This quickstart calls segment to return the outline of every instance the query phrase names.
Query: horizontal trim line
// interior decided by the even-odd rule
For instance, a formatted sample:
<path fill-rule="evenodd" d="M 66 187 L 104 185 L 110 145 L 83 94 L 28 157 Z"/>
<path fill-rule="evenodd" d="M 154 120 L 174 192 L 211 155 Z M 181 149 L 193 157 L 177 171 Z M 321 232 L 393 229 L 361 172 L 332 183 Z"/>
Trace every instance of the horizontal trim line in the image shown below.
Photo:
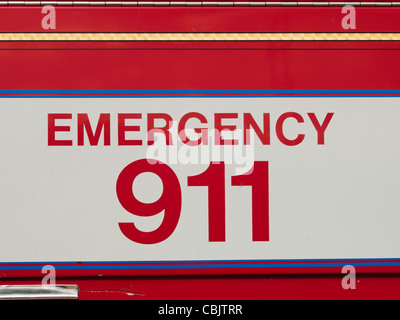
<path fill-rule="evenodd" d="M 54 98 L 116 98 L 229 98 L 294 98 L 307 98 L 311 97 L 318 98 L 380 98 L 396 98 L 400 97 L 400 95 L 202 95 L 197 95 L 120 95 L 116 96 L 108 95 L 85 95 L 79 96 L 75 95 L 43 96 L 45 95 L 27 96 L 0 96 L 0 98 Z"/>
<path fill-rule="evenodd" d="M 146 7 L 150 6 L 159 7 L 164 7 L 169 6 L 174 7 L 179 6 L 202 7 L 213 7 L 217 6 L 228 7 L 304 7 L 329 7 L 350 5 L 360 7 L 393 7 L 400 6 L 400 2 L 273 2 L 243 1 L 194 1 L 190 2 L 182 1 L 0 1 L 0 6 L 43 6 L 47 5 L 58 6 L 90 6 L 99 7 L 103 6 L 118 7 Z"/>
<path fill-rule="evenodd" d="M 400 41 L 400 33 L 0 33 L 0 41 Z"/>
<path fill-rule="evenodd" d="M 59 299 L 78 299 L 79 291 L 79 287 L 76 285 L 58 285 L 54 286 L 32 285 L 0 285 L 0 300 L 28 300 L 32 299 L 36 300 Z"/>
<path fill-rule="evenodd" d="M 44 265 L 52 265 L 57 270 L 145 270 L 168 269 L 232 269 L 255 268 L 299 268 L 342 267 L 346 265 L 351 265 L 355 267 L 400 267 L 400 262 L 398 259 L 325 259 L 320 260 L 226 260 L 166 261 L 162 261 L 112 262 L 42 262 L 40 263 L 36 262 L 0 263 L 0 271 L 30 271 L 41 270 Z"/>
<path fill-rule="evenodd" d="M 368 90 L 358 89 L 337 90 L 333 89 L 329 90 L 269 90 L 221 90 L 211 89 L 209 90 L 0 90 L 0 99 L 3 98 L 197 98 L 221 98 L 225 97 L 238 98 L 273 98 L 277 97 L 294 98 L 317 97 L 315 98 L 330 97 L 334 98 L 343 97 L 364 97 L 368 98 L 375 97 L 400 97 L 400 90 L 392 89 Z"/>
<path fill-rule="evenodd" d="M 365 262 L 363 263 L 372 262 L 376 263 L 385 262 L 393 262 L 400 263 L 400 258 L 342 258 L 330 259 L 325 259 L 246 259 L 238 260 L 240 259 L 232 260 L 154 260 L 132 261 L 127 260 L 119 261 L 46 261 L 40 261 L 24 262 L 20 261 L 16 262 L 0 262 L 0 266 L 11 265 L 83 265 L 87 264 L 98 265 L 135 264 L 202 264 L 200 263 L 209 264 L 217 263 L 215 264 L 227 263 L 231 264 L 240 263 L 344 263 Z"/>
<path fill-rule="evenodd" d="M 190 94 L 199 93 L 208 94 L 294 94 L 298 93 L 319 94 L 338 94 L 342 93 L 351 94 L 355 93 L 359 94 L 363 93 L 368 94 L 374 93 L 387 94 L 400 94 L 400 89 L 278 89 L 274 90 L 262 89 L 246 90 L 236 89 L 232 90 L 228 89 L 192 89 L 172 90 L 164 89 L 159 90 L 153 89 L 155 90 L 0 90 L 0 94 Z"/>

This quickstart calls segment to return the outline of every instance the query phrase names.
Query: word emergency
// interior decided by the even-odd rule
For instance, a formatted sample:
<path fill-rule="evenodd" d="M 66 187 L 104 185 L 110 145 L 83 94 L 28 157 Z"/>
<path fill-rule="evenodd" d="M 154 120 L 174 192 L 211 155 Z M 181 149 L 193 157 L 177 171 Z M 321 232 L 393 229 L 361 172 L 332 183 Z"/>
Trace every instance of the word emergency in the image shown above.
<path fill-rule="evenodd" d="M 132 146 L 153 145 L 155 140 L 155 134 L 161 134 L 165 139 L 166 146 L 173 145 L 173 135 L 172 131 L 173 123 L 177 124 L 179 140 L 188 146 L 196 146 L 209 143 L 209 138 L 214 132 L 212 142 L 216 145 L 239 145 L 239 139 L 224 136 L 223 133 L 234 133 L 241 130 L 244 145 L 252 144 L 251 136 L 253 132 L 263 145 L 270 145 L 272 130 L 279 142 L 287 146 L 296 146 L 302 143 L 306 137 L 303 123 L 316 131 L 318 145 L 325 145 L 325 133 L 334 113 L 327 113 L 323 119 L 318 119 L 315 113 L 308 113 L 304 115 L 296 112 L 287 112 L 280 115 L 272 126 L 271 113 L 262 113 L 262 120 L 257 121 L 251 113 L 214 113 L 212 121 L 213 125 L 212 129 L 207 127 L 211 122 L 204 114 L 196 112 L 185 113 L 179 120 L 166 113 L 118 113 L 113 122 L 111 113 L 100 113 L 96 125 L 87 113 L 48 113 L 48 146 L 85 146 L 85 139 L 91 147 L 99 145 L 101 136 L 103 136 L 103 146 L 111 146 L 111 135 L 112 131 L 117 137 L 116 142 L 118 146 Z M 289 136 L 284 130 L 288 125 L 297 132 L 293 137 L 293 131 Z M 198 135 L 194 138 L 188 135 L 189 128 Z M 139 138 L 145 126 L 146 139 Z M 189 121 L 197 124 L 193 129 L 188 126 Z M 112 123 L 117 123 L 115 132 L 111 130 Z M 70 132 L 76 127 L 76 136 Z M 146 123 L 142 124 L 145 117 Z"/>

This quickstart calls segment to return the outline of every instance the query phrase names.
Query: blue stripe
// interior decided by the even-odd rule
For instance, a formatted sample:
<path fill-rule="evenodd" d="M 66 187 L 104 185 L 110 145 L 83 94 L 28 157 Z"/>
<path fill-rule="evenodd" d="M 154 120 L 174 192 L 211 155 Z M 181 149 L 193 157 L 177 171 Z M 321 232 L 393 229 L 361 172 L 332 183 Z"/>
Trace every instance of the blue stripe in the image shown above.
<path fill-rule="evenodd" d="M 0 271 L 27 271 L 42 270 L 43 265 L 53 265 L 56 270 L 145 270 L 168 269 L 215 269 L 262 268 L 313 268 L 342 267 L 346 265 L 351 265 L 355 267 L 389 267 L 400 266 L 400 259 L 353 259 L 349 260 L 337 259 L 323 259 L 315 260 L 311 259 L 297 260 L 207 260 L 203 261 L 199 260 L 193 261 L 139 261 L 129 262 L 123 261 L 115 262 L 97 262 L 91 261 L 81 262 L 77 265 L 68 266 L 62 264 L 74 264 L 78 262 L 14 262 L 0 263 Z M 141 265 L 110 265 L 116 263 L 141 263 Z M 15 266 L 15 264 L 26 264 L 21 266 Z M 109 264 L 107 265 L 99 265 L 100 263 Z M 87 265 L 88 263 L 97 265 Z M 387 260 L 396 260 L 389 262 Z M 163 266 L 162 263 L 168 263 Z M 32 264 L 30 267 L 28 264 Z"/>
<path fill-rule="evenodd" d="M 311 96 L 324 97 L 396 97 L 400 96 L 400 89 L 331 89 L 311 90 L 307 89 L 289 90 L 282 89 L 274 90 L 201 90 L 186 90 L 181 90 L 0 90 L 0 98 L 58 98 L 62 97 L 73 98 L 196 98 L 200 97 L 207 98 L 229 97 L 238 98 L 242 97 L 249 98 L 258 98 L 262 97 L 275 98 L 285 97 L 298 98 L 302 98 Z"/>
<path fill-rule="evenodd" d="M 284 263 L 308 263 L 312 262 L 319 263 L 329 262 L 336 263 L 341 262 L 345 263 L 349 263 L 353 261 L 364 263 L 374 261 L 378 261 L 378 263 L 384 263 L 390 261 L 394 261 L 400 263 L 400 258 L 341 258 L 343 259 L 338 258 L 334 259 L 267 259 L 235 260 L 162 260 L 130 261 L 50 261 L 42 262 L 44 261 L 24 262 L 0 262 L 0 265 L 30 264 L 46 265 L 69 264 L 122 264 L 120 263 L 129 264 L 134 264 L 138 263 L 143 264 L 160 264 L 173 263 L 177 264 L 198 263 L 277 263 L 275 262 Z"/>
<path fill-rule="evenodd" d="M 225 264 L 219 264 L 207 265 L 203 264 L 181 265 L 124 265 L 108 266 L 110 265 L 102 266 L 87 266 L 83 265 L 73 266 L 54 266 L 56 270 L 138 270 L 143 269 L 147 270 L 164 269 L 217 269 L 252 268 L 307 268 L 324 267 L 322 268 L 331 267 L 342 267 L 348 264 L 344 263 L 295 263 L 293 264 L 280 263 L 276 264 L 237 264 L 233 265 Z M 377 262 L 375 263 L 352 263 L 351 265 L 355 267 L 387 267 L 400 266 L 400 262 Z M 6 266 L 0 267 L 0 271 L 15 271 L 42 270 L 41 266 Z"/>
<path fill-rule="evenodd" d="M 121 95 L 137 95 L 135 94 L 144 95 L 173 95 L 192 94 L 196 95 L 201 94 L 240 95 L 249 94 L 308 94 L 312 95 L 319 94 L 393 94 L 395 95 L 400 94 L 400 89 L 322 89 L 318 90 L 300 89 L 295 90 L 293 89 L 288 90 L 284 89 L 272 90 L 214 90 L 210 89 L 202 90 L 201 89 L 195 90 L 190 89 L 186 90 L 181 90 L 0 90 L 0 94 L 7 95 L 31 94 L 56 95 L 76 95 L 80 94 L 87 95 L 93 95 L 97 94 L 108 95 L 112 95 L 116 94 Z"/>
<path fill-rule="evenodd" d="M 81 96 L 72 95 L 56 96 L 43 95 L 27 96 L 20 96 L 16 95 L 10 96 L 0 96 L 0 98 L 16 98 L 20 99 L 31 98 L 83 98 L 81 99 L 90 98 L 228 98 L 226 97 L 233 98 L 308 98 L 312 97 L 319 98 L 352 98 L 356 97 L 365 98 L 382 98 L 399 97 L 400 94 L 396 95 L 363 95 L 359 94 L 345 95 L 314 95 L 311 94 L 307 95 L 287 95 L 289 96 L 281 95 L 220 95 L 216 96 L 210 95 L 157 95 L 153 96 L 143 95 L 138 96 L 132 95 L 127 96 L 123 95 L 114 96 L 106 95 L 99 95 L 93 96 L 89 95 Z"/>

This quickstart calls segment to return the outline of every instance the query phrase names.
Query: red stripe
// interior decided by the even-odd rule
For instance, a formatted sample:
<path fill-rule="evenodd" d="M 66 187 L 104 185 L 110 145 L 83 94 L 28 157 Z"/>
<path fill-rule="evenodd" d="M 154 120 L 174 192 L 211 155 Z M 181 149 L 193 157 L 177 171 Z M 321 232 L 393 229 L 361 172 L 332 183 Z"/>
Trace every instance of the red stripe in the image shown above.
<path fill-rule="evenodd" d="M 179 7 L 132 7 L 128 8 L 114 7 L 57 7 L 57 27 L 56 32 L 198 32 L 322 32 L 344 32 L 341 26 L 341 20 L 343 16 L 341 7 L 303 7 L 293 8 L 271 7 Z M 378 7 L 362 7 L 357 9 L 357 32 L 400 32 L 400 26 L 398 22 L 399 8 L 391 7 L 386 8 Z M 0 9 L 0 31 L 5 32 L 43 32 L 40 21 L 41 15 L 41 7 L 5 7 Z"/>

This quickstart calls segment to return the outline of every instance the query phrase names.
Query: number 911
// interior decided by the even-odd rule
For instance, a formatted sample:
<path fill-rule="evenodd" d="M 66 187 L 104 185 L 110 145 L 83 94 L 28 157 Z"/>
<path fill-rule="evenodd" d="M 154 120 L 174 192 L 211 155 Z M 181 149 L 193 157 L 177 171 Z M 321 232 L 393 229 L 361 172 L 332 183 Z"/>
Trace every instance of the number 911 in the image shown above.
<path fill-rule="evenodd" d="M 131 163 L 124 168 L 117 179 L 116 190 L 118 199 L 123 208 L 133 215 L 144 217 L 151 217 L 164 211 L 164 218 L 161 224 L 156 230 L 149 232 L 140 231 L 133 223 L 119 223 L 120 230 L 129 240 L 142 244 L 155 244 L 163 241 L 170 237 L 176 228 L 180 218 L 182 206 L 182 192 L 180 183 L 175 173 L 167 164 L 151 159 L 142 159 Z M 208 188 L 208 224 L 209 242 L 224 242 L 226 238 L 225 221 L 225 162 L 211 162 L 207 170 L 199 175 L 188 177 L 187 182 L 188 186 L 202 186 Z M 245 174 L 231 177 L 231 186 L 247 186 L 252 187 L 252 241 L 269 241 L 269 174 L 267 161 L 256 161 L 250 171 Z M 156 175 L 161 179 L 163 186 L 162 194 L 159 199 L 152 203 L 143 203 L 136 198 L 133 191 L 133 184 L 137 176 L 143 173 L 151 173 Z"/>

